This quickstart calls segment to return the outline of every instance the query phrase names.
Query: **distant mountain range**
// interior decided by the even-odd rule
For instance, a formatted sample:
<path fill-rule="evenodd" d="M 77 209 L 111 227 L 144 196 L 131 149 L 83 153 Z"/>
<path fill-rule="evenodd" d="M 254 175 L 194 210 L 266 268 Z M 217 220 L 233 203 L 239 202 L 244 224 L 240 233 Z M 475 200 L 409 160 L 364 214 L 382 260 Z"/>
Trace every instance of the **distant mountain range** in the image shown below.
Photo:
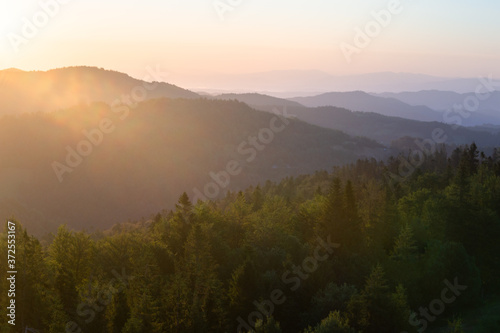
<path fill-rule="evenodd" d="M 382 143 L 388 146 L 403 137 L 410 137 L 424 139 L 431 139 L 435 129 L 440 129 L 447 138 L 445 144 L 453 146 L 458 145 L 469 144 L 474 141 L 480 146 L 484 148 L 498 146 L 500 142 L 500 129 L 483 129 L 479 128 L 471 129 L 467 127 L 456 127 L 438 122 L 425 122 L 396 117 L 391 117 L 369 112 L 356 112 L 345 109 L 334 107 L 304 108 L 290 108 L 290 112 L 297 116 L 297 118 L 309 123 L 328 128 L 340 130 L 354 136 L 364 136 Z"/>
<path fill-rule="evenodd" d="M 460 93 L 467 93 L 474 92 L 477 86 L 482 82 L 477 78 L 449 78 L 418 74 L 385 72 L 354 75 L 332 75 L 318 70 L 283 70 L 257 73 L 239 74 L 182 75 L 170 75 L 169 80 L 180 86 L 187 87 L 193 90 L 201 90 L 214 94 L 226 92 L 234 92 L 239 93 L 256 92 L 283 98 L 287 98 L 299 96 L 310 96 L 333 91 L 341 92 L 358 91 L 363 91 L 371 93 L 396 92 L 429 90 L 452 91 Z M 500 80 L 493 80 L 497 87 L 500 87 Z"/>
<path fill-rule="evenodd" d="M 461 94 L 451 92 L 431 91 L 396 93 L 370 94 L 359 91 L 354 92 L 334 92 L 308 97 L 298 97 L 289 99 L 310 107 L 335 106 L 355 111 L 375 112 L 383 115 L 399 117 L 422 121 L 436 121 L 455 124 L 455 118 L 460 117 L 460 125 L 469 126 L 475 126 L 485 124 L 500 124 L 500 92 L 493 91 L 482 100 L 476 98 L 475 93 Z M 475 112 L 466 112 L 466 103 L 473 101 Z M 453 109 L 456 104 L 465 112 L 460 113 L 459 109 Z"/>
<path fill-rule="evenodd" d="M 426 94 L 393 94 L 373 95 L 363 92 L 331 93 L 289 100 L 258 93 L 210 95 L 201 95 L 165 82 L 154 84 L 132 78 L 125 74 L 92 67 L 71 67 L 44 72 L 26 72 L 13 69 L 0 71 L 0 133 L 0 216 L 16 216 L 35 234 L 53 230 L 58 224 L 67 223 L 76 228 L 106 227 L 129 218 L 137 219 L 173 206 L 179 195 L 186 190 L 191 197 L 211 197 L 207 193 L 215 191 L 221 196 L 228 190 L 234 191 L 269 180 L 275 180 L 353 162 L 360 158 L 382 159 L 415 146 L 416 138 L 429 139 L 437 128 L 448 138 L 444 143 L 452 147 L 474 141 L 485 150 L 500 143 L 500 126 L 485 125 L 468 128 L 418 120 L 439 120 L 441 113 L 431 109 L 467 96 L 439 93 L 425 105 Z M 220 175 L 228 169 L 234 171 L 235 163 L 242 170 L 228 179 Z M 495 114 L 497 93 L 486 105 Z M 290 72 L 277 75 L 283 79 L 292 79 L 295 74 Z M 329 78 L 321 73 L 313 73 L 316 79 Z M 275 115 L 276 110 L 289 115 L 285 118 Z M 423 82 L 430 78 L 417 76 Z M 256 75 L 256 84 L 263 77 Z M 381 76 L 375 75 L 370 83 Z"/>
<path fill-rule="evenodd" d="M 254 93 L 247 93 L 241 94 L 232 93 L 228 94 L 222 94 L 210 97 L 213 99 L 226 100 L 237 100 L 252 106 L 268 106 L 291 107 L 299 107 L 303 105 L 298 102 L 291 100 L 284 99 L 262 94 Z"/>
<path fill-rule="evenodd" d="M 500 142 L 500 126 L 483 126 L 471 127 L 455 126 L 436 121 L 432 122 L 413 120 L 401 110 L 405 110 L 417 119 L 419 115 L 416 110 L 431 110 L 427 107 L 414 107 L 392 99 L 371 96 L 362 92 L 354 92 L 352 93 L 335 93 L 306 98 L 293 98 L 293 102 L 302 102 L 309 105 L 349 104 L 351 108 L 355 110 L 364 107 L 364 111 L 352 111 L 345 108 L 334 106 L 310 107 L 299 105 L 290 105 L 290 100 L 271 98 L 267 96 L 255 94 L 232 94 L 231 98 L 247 103 L 260 110 L 271 112 L 275 108 L 279 108 L 286 105 L 290 113 L 299 119 L 322 127 L 344 131 L 350 135 L 367 137 L 388 146 L 403 137 L 409 137 L 425 139 L 431 138 L 433 131 L 437 128 L 442 129 L 447 136 L 446 144 L 451 146 L 471 143 L 473 141 L 484 148 L 497 146 Z M 399 117 L 393 116 L 385 110 L 393 110 Z M 440 118 L 441 114 L 432 110 L 428 113 L 434 112 Z M 400 104 L 400 108 L 393 107 Z M 380 112 L 367 112 L 371 110 Z M 358 103 L 356 108 L 352 107 Z"/>
<path fill-rule="evenodd" d="M 313 91 L 319 82 L 330 82 L 337 91 L 303 97 L 291 96 L 289 101 L 265 94 L 251 93 L 229 93 L 216 95 L 217 99 L 237 99 L 253 106 L 276 104 L 284 106 L 299 106 L 295 102 L 309 107 L 326 106 L 335 106 L 357 111 L 375 112 L 384 115 L 423 121 L 444 121 L 443 112 L 456 104 L 463 104 L 480 83 L 479 79 L 459 80 L 451 80 L 455 82 L 470 82 L 470 88 L 467 94 L 445 91 L 390 92 L 393 86 L 400 88 L 423 87 L 430 83 L 435 84 L 451 81 L 436 77 L 411 74 L 381 73 L 335 77 L 319 71 L 274 71 L 240 76 L 223 76 L 230 83 L 234 80 L 251 83 L 252 87 L 265 87 L 270 84 L 279 86 L 290 93 L 296 83 L 307 84 Z M 40 71 L 27 72 L 15 69 L 0 70 L 0 114 L 15 114 L 40 111 L 44 112 L 67 108 L 78 104 L 99 101 L 110 103 L 117 101 L 126 102 L 127 95 L 130 103 L 135 103 L 134 96 L 140 100 L 155 98 L 212 98 L 211 95 L 196 93 L 165 82 L 157 82 L 155 88 L 150 90 L 144 88 L 148 83 L 131 77 L 125 74 L 93 67 L 69 67 L 44 72 Z M 478 111 L 466 118 L 462 117 L 462 125 L 475 126 L 486 124 L 500 124 L 500 91 L 495 91 L 487 100 L 481 100 Z M 339 92 L 354 87 L 364 87 L 366 91 L 385 91 L 379 94 L 360 91 Z M 237 91 L 238 82 L 228 85 Z"/>
<path fill-rule="evenodd" d="M 334 106 L 344 108 L 355 111 L 373 112 L 388 116 L 400 117 L 410 119 L 422 121 L 438 121 L 442 120 L 442 115 L 428 107 L 424 106 L 414 106 L 401 102 L 399 99 L 374 96 L 361 91 L 353 92 L 332 92 L 310 97 L 298 97 L 289 99 L 308 107 Z"/>
<path fill-rule="evenodd" d="M 479 103 L 478 110 L 470 113 L 467 117 L 462 116 L 456 112 L 446 113 L 447 108 L 438 108 L 444 105 L 454 105 L 458 103 L 462 106 L 467 97 L 473 97 L 475 94 L 459 94 L 451 92 L 434 92 L 398 93 L 370 94 L 359 91 L 354 92 L 332 92 L 315 96 L 284 99 L 257 93 L 229 94 L 216 95 L 212 98 L 227 100 L 235 99 L 261 109 L 265 106 L 279 106 L 298 107 L 302 106 L 313 107 L 333 106 L 356 111 L 371 112 L 391 117 L 398 117 L 412 120 L 447 123 L 451 125 L 455 124 L 454 118 L 459 117 L 462 126 L 481 126 L 487 124 L 500 125 L 500 92 L 493 92 L 489 98 Z M 435 98 L 425 105 L 427 93 L 432 93 Z"/>
<path fill-rule="evenodd" d="M 478 125 L 486 123 L 496 124 L 500 124 L 500 91 L 493 91 L 489 92 L 483 88 L 479 97 L 475 93 L 468 93 L 460 94 L 455 92 L 430 90 L 430 91 L 409 92 L 395 93 L 386 93 L 378 94 L 378 96 L 397 99 L 407 104 L 414 106 L 426 106 L 435 110 L 444 111 L 448 110 L 456 105 L 461 106 L 465 110 L 465 105 L 468 104 L 470 109 L 476 111 L 470 112 L 470 116 L 465 120 L 471 124 Z"/>

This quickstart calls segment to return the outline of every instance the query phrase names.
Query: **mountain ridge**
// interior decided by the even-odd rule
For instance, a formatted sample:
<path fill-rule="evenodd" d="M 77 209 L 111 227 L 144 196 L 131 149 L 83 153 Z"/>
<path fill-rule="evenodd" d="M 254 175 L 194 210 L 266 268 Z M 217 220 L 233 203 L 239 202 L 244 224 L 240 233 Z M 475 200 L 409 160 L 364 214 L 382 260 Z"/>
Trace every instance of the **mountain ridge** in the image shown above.
<path fill-rule="evenodd" d="M 332 106 L 344 108 L 355 111 L 373 112 L 388 116 L 393 116 L 422 121 L 439 121 L 442 116 L 437 112 L 427 107 L 412 106 L 393 98 L 381 97 L 374 96 L 362 91 L 353 91 L 351 92 L 332 92 L 310 97 L 301 97 L 291 98 L 290 100 L 297 102 L 305 106 L 312 107 Z"/>
<path fill-rule="evenodd" d="M 4 216 L 14 215 L 27 223 L 32 233 L 39 234 L 46 230 L 53 231 L 56 224 L 67 223 L 76 228 L 108 227 L 115 223 L 148 216 L 167 207 L 171 209 L 179 195 L 188 189 L 190 197 L 194 197 L 196 189 L 208 197 L 216 184 L 224 184 L 223 177 L 231 161 L 239 163 L 241 175 L 230 176 L 227 186 L 219 186 L 217 194 L 223 196 L 227 190 L 235 191 L 270 180 L 279 180 L 284 177 L 307 173 L 353 162 L 360 158 L 382 158 L 388 154 L 384 147 L 370 139 L 355 138 L 340 131 L 322 128 L 289 117 L 286 126 L 280 123 L 280 116 L 252 109 L 242 102 L 204 99 L 174 99 L 162 98 L 140 102 L 123 120 L 113 108 L 103 103 L 94 103 L 48 113 L 27 114 L 22 117 L 3 116 L 0 120 L 0 179 L 8 179 L 0 189 L 0 213 Z M 31 133 L 16 140 L 7 140 L 18 136 L 21 133 Z M 105 132 L 100 125 L 105 119 L 107 123 Z"/>
<path fill-rule="evenodd" d="M 200 98 L 198 94 L 169 83 L 156 81 L 148 82 L 134 78 L 125 73 L 89 66 L 74 66 L 43 71 L 0 71 L 0 99 L 2 103 L 0 114 L 16 114 L 34 112 L 47 112 L 71 107 L 79 104 L 100 101 L 110 104 L 116 101 L 134 103 L 149 98 Z M 154 73 L 148 73 L 146 77 L 153 78 Z M 150 69 L 149 72 L 153 72 L 157 69 Z M 128 100 L 124 101 L 125 96 Z"/>

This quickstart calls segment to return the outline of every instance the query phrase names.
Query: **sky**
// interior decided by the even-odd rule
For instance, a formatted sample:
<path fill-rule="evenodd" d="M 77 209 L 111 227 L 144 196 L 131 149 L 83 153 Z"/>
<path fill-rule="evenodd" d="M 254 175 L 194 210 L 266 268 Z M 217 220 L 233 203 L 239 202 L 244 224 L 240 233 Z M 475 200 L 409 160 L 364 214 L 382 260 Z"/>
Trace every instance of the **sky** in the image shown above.
<path fill-rule="evenodd" d="M 388 1 L 334 0 L 88 0 L 0 0 L 0 69 L 13 67 L 25 70 L 42 70 L 79 65 L 94 66 L 121 71 L 136 77 L 143 76 L 145 67 L 158 65 L 173 73 L 183 75 L 220 73 L 234 74 L 280 70 L 319 70 L 336 75 L 344 75 L 390 71 L 426 74 L 449 77 L 500 76 L 500 19 L 500 0 L 392 0 Z M 379 13 L 379 22 L 375 18 L 374 13 Z"/>

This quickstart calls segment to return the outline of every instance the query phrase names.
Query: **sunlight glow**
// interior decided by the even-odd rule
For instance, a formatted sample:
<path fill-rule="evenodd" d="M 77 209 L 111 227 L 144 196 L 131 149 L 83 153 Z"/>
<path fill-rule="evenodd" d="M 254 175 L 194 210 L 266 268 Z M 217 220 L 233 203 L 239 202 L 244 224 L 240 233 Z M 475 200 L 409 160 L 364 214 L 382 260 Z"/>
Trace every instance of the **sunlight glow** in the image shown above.
<path fill-rule="evenodd" d="M 0 2 L 0 36 L 7 36 L 7 34 L 12 32 L 15 26 L 18 16 L 18 12 L 17 7 L 9 2 Z"/>

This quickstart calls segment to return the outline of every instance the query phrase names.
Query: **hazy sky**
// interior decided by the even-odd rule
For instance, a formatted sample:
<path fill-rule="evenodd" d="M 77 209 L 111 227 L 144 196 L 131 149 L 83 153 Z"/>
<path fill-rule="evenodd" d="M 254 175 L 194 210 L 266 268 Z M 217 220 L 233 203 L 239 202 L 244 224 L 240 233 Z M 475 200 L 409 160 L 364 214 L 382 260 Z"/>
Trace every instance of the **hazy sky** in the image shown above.
<path fill-rule="evenodd" d="M 367 25 L 374 27 L 372 11 L 387 10 L 391 1 L 331 0 L 127 0 L 0 0 L 0 68 L 16 67 L 27 70 L 46 69 L 75 65 L 88 65 L 123 71 L 137 77 L 143 76 L 145 66 L 158 64 L 172 72 L 180 74 L 199 73 L 244 73 L 283 69 L 318 69 L 333 74 L 349 74 L 386 71 L 420 73 L 454 77 L 463 76 L 476 77 L 491 74 L 496 78 L 500 77 L 500 0 L 401 0 L 398 13 L 391 15 L 390 24 L 373 31 L 370 45 L 359 48 L 348 63 L 340 48 L 341 43 L 353 45 L 357 27 L 364 30 Z M 214 3 L 233 9 L 225 11 L 221 17 L 215 8 Z M 44 6 L 52 15 L 44 14 L 42 7 L 43 3 L 52 4 Z"/>

